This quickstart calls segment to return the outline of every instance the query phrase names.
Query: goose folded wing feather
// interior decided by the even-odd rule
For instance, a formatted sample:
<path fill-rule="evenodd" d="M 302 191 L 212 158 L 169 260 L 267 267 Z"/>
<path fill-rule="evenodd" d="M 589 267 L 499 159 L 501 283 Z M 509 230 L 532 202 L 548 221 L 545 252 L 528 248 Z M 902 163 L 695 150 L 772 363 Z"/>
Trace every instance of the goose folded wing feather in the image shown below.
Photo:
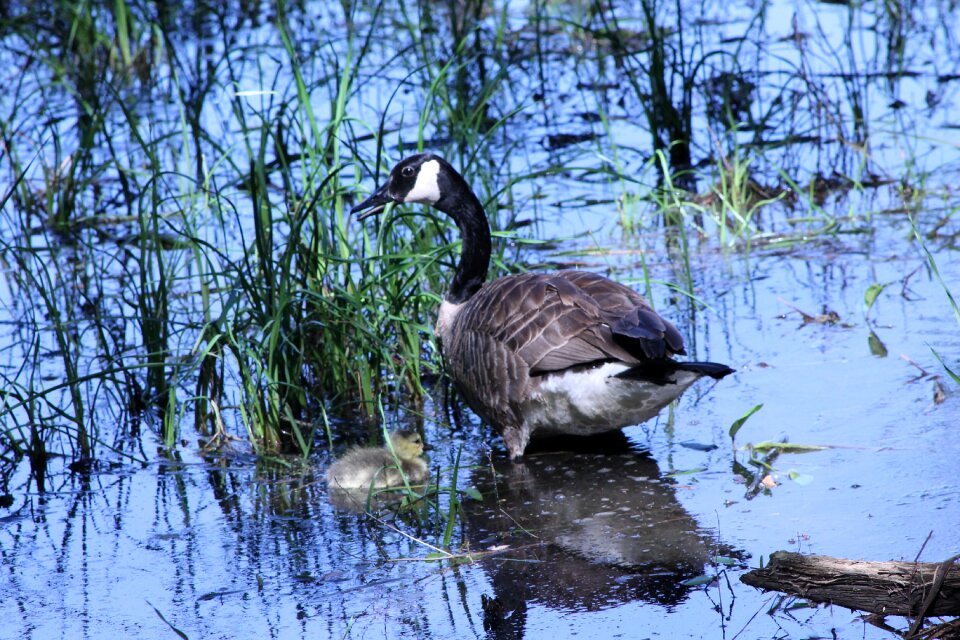
<path fill-rule="evenodd" d="M 664 359 L 673 354 L 683 354 L 684 350 L 681 337 L 675 328 L 648 307 L 636 307 L 625 316 L 614 323 L 612 327 L 614 338 L 623 346 L 629 350 L 633 346 L 639 347 L 648 359 Z"/>
<path fill-rule="evenodd" d="M 529 366 L 531 376 L 616 360 L 632 364 L 639 362 L 628 351 L 616 343 L 602 309 L 591 297 L 564 278 L 540 277 L 538 282 L 532 284 L 522 302 L 518 302 L 517 311 L 505 326 L 500 326 L 496 336 L 511 351 L 517 354 Z"/>

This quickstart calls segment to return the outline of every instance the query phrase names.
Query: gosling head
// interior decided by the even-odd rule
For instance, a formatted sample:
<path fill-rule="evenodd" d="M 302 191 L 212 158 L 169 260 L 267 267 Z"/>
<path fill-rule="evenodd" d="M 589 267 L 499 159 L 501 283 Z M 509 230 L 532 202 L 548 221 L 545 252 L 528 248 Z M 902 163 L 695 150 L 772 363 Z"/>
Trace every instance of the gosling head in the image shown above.
<path fill-rule="evenodd" d="M 388 202 L 402 203 L 422 203 L 437 206 L 445 195 L 455 191 L 451 183 L 458 178 L 462 181 L 458 173 L 442 158 L 430 152 L 411 156 L 400 161 L 391 171 L 385 184 L 365 200 L 351 209 L 351 214 L 368 210 L 360 219 L 379 213 Z"/>
<path fill-rule="evenodd" d="M 407 461 L 412 460 L 422 455 L 424 448 L 424 443 L 420 434 L 412 430 L 399 430 L 390 434 L 391 444 L 398 458 Z"/>

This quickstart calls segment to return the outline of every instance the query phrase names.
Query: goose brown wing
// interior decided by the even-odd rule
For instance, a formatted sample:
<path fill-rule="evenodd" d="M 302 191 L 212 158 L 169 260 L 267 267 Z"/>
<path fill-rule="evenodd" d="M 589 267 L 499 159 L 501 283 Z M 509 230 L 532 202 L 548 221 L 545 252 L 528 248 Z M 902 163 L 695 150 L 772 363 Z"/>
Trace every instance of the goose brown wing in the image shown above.
<path fill-rule="evenodd" d="M 668 358 L 674 355 L 686 355 L 682 336 L 673 324 L 659 316 L 640 294 L 626 286 L 594 273 L 581 271 L 569 270 L 556 273 L 577 286 L 585 293 L 595 299 L 605 314 L 605 318 L 610 324 L 615 340 L 630 352 L 648 359 Z"/>
<path fill-rule="evenodd" d="M 529 368 L 531 376 L 604 361 L 620 361 L 633 365 L 651 359 L 660 359 L 683 351 L 682 339 L 674 327 L 656 314 L 639 294 L 606 278 L 587 272 L 564 271 L 551 274 L 526 274 L 502 278 L 486 285 L 465 306 L 457 316 L 455 334 L 461 331 L 488 335 L 504 349 L 522 359 Z"/>

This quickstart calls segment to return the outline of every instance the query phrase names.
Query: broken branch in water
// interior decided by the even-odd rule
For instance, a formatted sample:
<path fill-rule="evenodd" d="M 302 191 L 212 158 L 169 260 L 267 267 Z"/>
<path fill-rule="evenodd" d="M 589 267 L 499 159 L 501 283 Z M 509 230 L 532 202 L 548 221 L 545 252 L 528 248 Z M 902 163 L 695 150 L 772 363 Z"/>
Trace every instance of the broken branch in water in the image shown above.
<path fill-rule="evenodd" d="M 960 565 L 956 564 L 960 554 L 940 563 L 926 563 L 899 561 L 881 562 L 858 561 L 819 555 L 806 556 L 798 553 L 779 551 L 772 554 L 766 567 L 752 570 L 741 577 L 743 583 L 766 590 L 776 590 L 796 595 L 815 602 L 830 603 L 853 609 L 889 615 L 925 617 L 930 616 L 960 616 Z"/>

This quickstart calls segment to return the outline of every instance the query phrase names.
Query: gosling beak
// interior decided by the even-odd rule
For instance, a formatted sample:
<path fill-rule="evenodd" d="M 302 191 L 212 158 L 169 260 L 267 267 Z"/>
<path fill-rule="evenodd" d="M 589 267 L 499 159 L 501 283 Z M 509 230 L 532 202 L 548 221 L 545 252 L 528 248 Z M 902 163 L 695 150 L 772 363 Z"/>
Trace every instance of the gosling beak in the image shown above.
<path fill-rule="evenodd" d="M 387 204 L 395 200 L 387 193 L 388 182 L 362 202 L 351 209 L 351 215 L 369 209 L 368 211 L 357 218 L 360 221 L 377 214 L 381 213 Z"/>

